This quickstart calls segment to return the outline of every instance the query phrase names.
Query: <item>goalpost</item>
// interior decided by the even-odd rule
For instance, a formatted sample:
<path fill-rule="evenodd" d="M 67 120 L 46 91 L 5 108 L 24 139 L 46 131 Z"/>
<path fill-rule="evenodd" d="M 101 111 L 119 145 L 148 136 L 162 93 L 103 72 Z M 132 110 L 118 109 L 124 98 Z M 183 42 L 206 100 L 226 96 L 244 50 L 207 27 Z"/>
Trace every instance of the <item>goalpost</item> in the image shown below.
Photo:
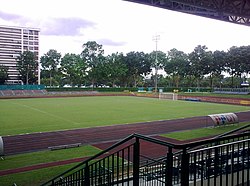
<path fill-rule="evenodd" d="M 174 93 L 159 93 L 159 99 L 167 99 L 174 100 L 178 100 L 178 94 Z"/>

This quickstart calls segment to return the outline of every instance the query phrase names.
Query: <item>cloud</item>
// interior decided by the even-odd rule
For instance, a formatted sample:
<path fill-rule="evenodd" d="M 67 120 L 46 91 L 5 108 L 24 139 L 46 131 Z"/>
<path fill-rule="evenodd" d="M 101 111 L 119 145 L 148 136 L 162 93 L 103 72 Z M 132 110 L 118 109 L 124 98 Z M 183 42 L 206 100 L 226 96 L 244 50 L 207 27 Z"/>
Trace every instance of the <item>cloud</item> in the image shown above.
<path fill-rule="evenodd" d="M 0 18 L 6 21 L 14 21 L 22 18 L 23 17 L 15 14 L 7 13 L 0 11 Z"/>
<path fill-rule="evenodd" d="M 110 39 L 99 39 L 98 38 L 97 43 L 99 43 L 103 45 L 110 46 L 122 46 L 126 45 L 126 42 L 122 42 L 114 41 Z"/>
<path fill-rule="evenodd" d="M 93 27 L 95 27 L 96 24 L 93 22 L 79 18 L 74 18 L 74 17 L 72 18 L 51 18 L 43 24 L 43 26 L 41 29 L 41 34 L 44 35 L 64 36 L 76 36 L 82 33 L 79 30 Z"/>

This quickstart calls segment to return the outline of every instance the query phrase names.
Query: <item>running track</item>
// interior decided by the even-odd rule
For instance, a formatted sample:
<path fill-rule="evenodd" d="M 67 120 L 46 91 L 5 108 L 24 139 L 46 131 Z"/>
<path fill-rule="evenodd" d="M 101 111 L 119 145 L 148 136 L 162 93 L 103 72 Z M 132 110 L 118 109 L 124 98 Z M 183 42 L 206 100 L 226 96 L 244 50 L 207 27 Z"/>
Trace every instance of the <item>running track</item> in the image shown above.
<path fill-rule="evenodd" d="M 133 133 L 137 133 L 145 135 L 154 136 L 175 131 L 191 129 L 200 128 L 213 125 L 212 120 L 207 116 L 203 116 L 201 117 L 196 117 L 181 119 L 150 122 L 111 126 L 79 129 L 60 131 L 27 134 L 11 136 L 3 136 L 4 145 L 4 149 L 5 155 L 17 154 L 36 151 L 45 150 L 53 146 L 64 145 L 68 144 L 81 143 L 82 145 L 89 144 L 105 144 L 119 140 L 124 138 Z M 250 121 L 250 111 L 246 112 L 236 113 L 238 117 L 240 122 Z"/>

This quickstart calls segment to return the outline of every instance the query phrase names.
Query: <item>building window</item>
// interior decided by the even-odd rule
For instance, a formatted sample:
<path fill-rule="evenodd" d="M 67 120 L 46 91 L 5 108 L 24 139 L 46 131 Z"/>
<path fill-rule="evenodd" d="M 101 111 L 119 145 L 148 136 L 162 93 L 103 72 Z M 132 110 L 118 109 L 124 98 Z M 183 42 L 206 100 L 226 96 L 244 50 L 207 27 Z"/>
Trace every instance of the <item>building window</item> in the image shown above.
<path fill-rule="evenodd" d="M 28 34 L 28 30 L 24 29 L 23 32 L 24 34 Z"/>

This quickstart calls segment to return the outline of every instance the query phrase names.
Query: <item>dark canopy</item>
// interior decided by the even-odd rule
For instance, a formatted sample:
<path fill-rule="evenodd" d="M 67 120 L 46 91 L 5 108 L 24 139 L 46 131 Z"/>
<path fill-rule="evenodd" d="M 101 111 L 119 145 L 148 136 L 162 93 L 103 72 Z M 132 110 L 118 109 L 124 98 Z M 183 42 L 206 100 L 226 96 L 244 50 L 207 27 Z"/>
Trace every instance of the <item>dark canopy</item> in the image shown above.
<path fill-rule="evenodd" d="M 158 7 L 170 10 L 182 12 L 204 17 L 220 20 L 248 26 L 250 26 L 250 0 L 125 0 L 128 1 Z"/>

